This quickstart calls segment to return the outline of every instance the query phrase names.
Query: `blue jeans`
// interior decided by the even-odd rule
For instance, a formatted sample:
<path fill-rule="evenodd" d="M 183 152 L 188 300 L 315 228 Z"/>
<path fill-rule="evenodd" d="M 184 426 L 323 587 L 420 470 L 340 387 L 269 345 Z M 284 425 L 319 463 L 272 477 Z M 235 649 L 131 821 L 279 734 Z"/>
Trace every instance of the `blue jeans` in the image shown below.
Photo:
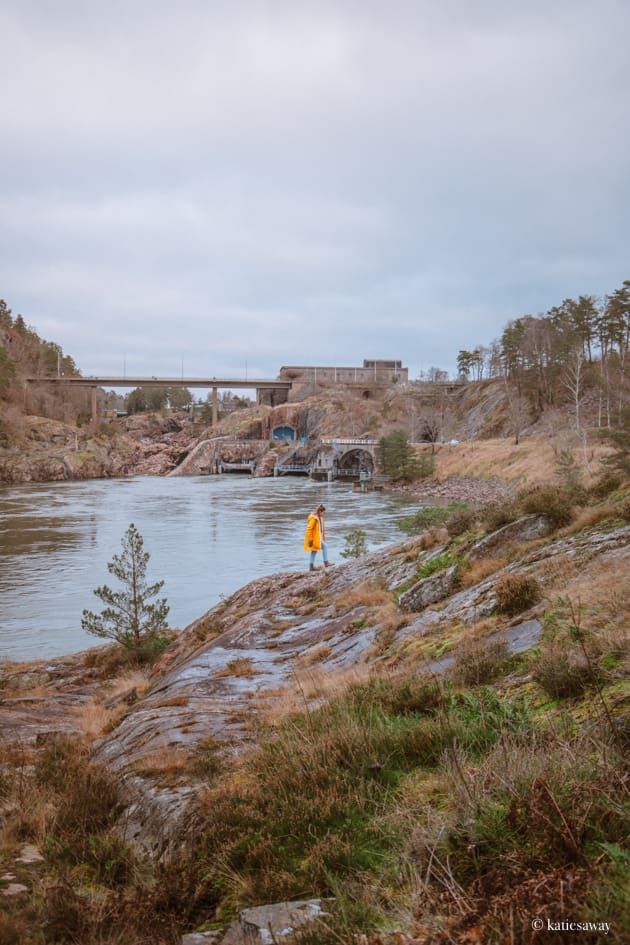
<path fill-rule="evenodd" d="M 327 544 L 324 542 L 321 543 L 321 548 L 324 562 L 327 562 L 328 560 Z M 310 553 L 310 565 L 314 564 L 316 558 L 317 550 L 312 550 Z"/>

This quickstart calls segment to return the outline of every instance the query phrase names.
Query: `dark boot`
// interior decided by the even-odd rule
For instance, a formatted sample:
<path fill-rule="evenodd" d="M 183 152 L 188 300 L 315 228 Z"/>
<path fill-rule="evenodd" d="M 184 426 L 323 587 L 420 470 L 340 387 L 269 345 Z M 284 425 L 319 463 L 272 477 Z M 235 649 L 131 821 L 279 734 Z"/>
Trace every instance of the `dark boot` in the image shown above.
<path fill-rule="evenodd" d="M 309 566 L 309 570 L 312 571 L 317 571 L 320 569 L 313 563 L 312 562 Z"/>
<path fill-rule="evenodd" d="M 326 561 L 325 560 L 324 565 L 326 568 L 332 565 L 332 562 L 328 561 Z"/>

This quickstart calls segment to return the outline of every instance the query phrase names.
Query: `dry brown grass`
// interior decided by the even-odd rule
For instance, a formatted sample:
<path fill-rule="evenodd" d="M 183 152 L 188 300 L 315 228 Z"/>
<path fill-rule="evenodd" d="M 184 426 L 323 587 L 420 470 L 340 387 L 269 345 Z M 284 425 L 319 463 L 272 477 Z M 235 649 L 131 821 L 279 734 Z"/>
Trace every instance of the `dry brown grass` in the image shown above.
<path fill-rule="evenodd" d="M 420 537 L 419 543 L 420 549 L 427 550 L 441 544 L 446 544 L 449 540 L 449 531 L 444 527 L 430 526 Z"/>
<path fill-rule="evenodd" d="M 128 708 L 128 704 L 123 700 L 116 704 L 107 706 L 103 704 L 104 700 L 108 702 L 125 693 L 135 691 L 136 697 L 141 696 L 146 690 L 148 686 L 147 673 L 141 670 L 132 670 L 124 673 L 112 681 L 105 691 L 96 693 L 90 701 L 79 706 L 73 712 L 74 723 L 89 742 L 111 731 Z"/>
<path fill-rule="evenodd" d="M 49 831 L 54 814 L 54 805 L 51 801 L 50 793 L 45 786 L 34 783 L 32 776 L 32 765 L 36 757 L 34 752 L 20 746 L 0 746 L 0 784 L 2 788 L 2 816 L 0 820 L 0 861 L 17 856 L 26 839 L 38 845 L 43 844 Z"/>
<path fill-rule="evenodd" d="M 123 704 L 107 710 L 99 701 L 92 700 L 88 703 L 77 707 L 74 711 L 74 723 L 84 735 L 88 741 L 92 741 L 109 731 L 115 722 L 126 711 L 127 706 Z"/>
<path fill-rule="evenodd" d="M 148 671 L 137 669 L 122 674 L 114 679 L 108 687 L 107 694 L 108 698 L 114 697 L 134 688 L 140 696 L 148 689 Z"/>
<path fill-rule="evenodd" d="M 621 609 L 627 616 L 630 605 L 630 586 L 625 578 L 630 571 L 630 551 L 626 550 L 623 555 L 615 556 L 614 563 L 608 560 L 599 560 L 577 573 L 577 577 L 572 581 L 570 590 L 572 598 L 577 596 L 581 605 L 588 607 L 602 607 L 611 614 Z"/>
<path fill-rule="evenodd" d="M 469 588 L 480 582 L 503 567 L 508 563 L 506 557 L 498 557 L 496 558 L 489 558 L 479 559 L 471 563 L 469 568 L 462 571 L 460 582 L 461 588 Z"/>
<path fill-rule="evenodd" d="M 527 574 L 505 574 L 498 579 L 494 586 L 497 610 L 509 616 L 514 616 L 528 609 L 540 600 L 541 590 L 536 578 Z"/>
<path fill-rule="evenodd" d="M 225 667 L 217 671 L 214 675 L 215 678 L 222 678 L 235 676 L 247 678 L 251 678 L 259 673 L 252 659 L 248 657 L 239 657 L 228 662 Z"/>
<path fill-rule="evenodd" d="M 397 632 L 409 623 L 411 616 L 400 612 L 394 603 L 390 600 L 369 615 L 369 624 L 376 628 L 374 643 L 368 652 L 371 657 L 383 657 L 388 653 L 395 641 Z"/>
<path fill-rule="evenodd" d="M 141 775 L 159 777 L 184 772 L 190 765 L 190 755 L 184 748 L 169 747 L 151 753 L 136 762 L 133 767 L 135 772 Z"/>
<path fill-rule="evenodd" d="M 369 624 L 377 627 L 377 633 L 396 632 L 401 628 L 407 625 L 411 619 L 411 615 L 402 613 L 396 606 L 393 601 L 389 600 L 370 614 L 369 619 Z"/>
<path fill-rule="evenodd" d="M 598 506 L 583 508 L 579 510 L 573 522 L 565 529 L 560 532 L 560 536 L 574 534 L 579 532 L 586 528 L 592 527 L 601 523 L 615 518 L 619 516 L 619 512 L 615 505 L 606 503 Z"/>
<path fill-rule="evenodd" d="M 294 675 L 295 682 L 288 686 L 265 692 L 265 702 L 257 705 L 265 722 L 272 726 L 277 725 L 288 716 L 324 702 L 336 699 L 352 685 L 357 685 L 367 681 L 371 671 L 367 663 L 363 665 L 337 671 L 323 670 L 315 668 L 296 668 Z"/>
<path fill-rule="evenodd" d="M 280 636 L 288 630 L 296 626 L 296 621 L 286 619 L 270 618 L 271 628 L 268 632 L 268 636 L 273 639 L 274 638 Z"/>
<path fill-rule="evenodd" d="M 557 556 L 544 562 L 537 572 L 537 575 L 545 590 L 545 595 L 549 596 L 550 592 L 557 591 L 562 592 L 575 577 L 579 573 L 579 569 L 574 559 L 563 556 Z"/>
<path fill-rule="evenodd" d="M 364 583 L 354 588 L 344 595 L 342 599 L 337 601 L 335 605 L 336 613 L 344 613 L 358 606 L 364 606 L 370 608 L 377 607 L 391 601 L 391 594 L 382 588 L 372 583 Z"/>
<path fill-rule="evenodd" d="M 557 457 L 553 441 L 547 436 L 540 435 L 523 439 L 516 446 L 511 439 L 494 439 L 473 441 L 454 445 L 440 443 L 436 448 L 436 467 L 438 478 L 442 480 L 450 476 L 463 475 L 484 478 L 497 477 L 509 482 L 531 485 L 555 481 L 557 477 Z M 575 457 L 583 473 L 585 484 L 589 484 L 598 474 L 600 459 L 610 453 L 610 448 L 598 442 L 592 442 L 588 448 L 589 470 L 584 468 L 582 450 L 575 450 Z"/>
<path fill-rule="evenodd" d="M 307 667 L 324 661 L 331 655 L 332 651 L 331 647 L 323 644 L 312 649 L 308 649 L 297 658 L 296 662 L 296 666 L 301 667 Z"/>
<path fill-rule="evenodd" d="M 630 631 L 630 584 L 626 576 L 630 573 L 630 552 L 626 551 L 623 556 L 617 556 L 613 562 L 605 560 L 596 562 L 584 570 L 567 586 L 566 591 L 575 605 L 583 610 L 585 617 L 585 623 L 588 627 L 598 630 L 620 629 Z"/>

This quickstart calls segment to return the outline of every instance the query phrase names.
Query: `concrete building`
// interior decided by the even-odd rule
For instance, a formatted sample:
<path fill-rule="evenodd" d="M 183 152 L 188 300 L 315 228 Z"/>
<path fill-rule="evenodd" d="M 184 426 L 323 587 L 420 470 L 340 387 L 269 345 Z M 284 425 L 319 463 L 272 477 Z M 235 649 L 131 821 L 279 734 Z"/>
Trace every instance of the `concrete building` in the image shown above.
<path fill-rule="evenodd" d="M 325 387 L 342 385 L 355 390 L 366 398 L 381 390 L 386 390 L 396 383 L 408 381 L 408 369 L 398 360 L 376 360 L 363 360 L 363 367 L 331 366 L 283 366 L 280 370 L 279 379 L 292 381 L 295 385 L 306 384 L 314 384 L 321 387 Z"/>

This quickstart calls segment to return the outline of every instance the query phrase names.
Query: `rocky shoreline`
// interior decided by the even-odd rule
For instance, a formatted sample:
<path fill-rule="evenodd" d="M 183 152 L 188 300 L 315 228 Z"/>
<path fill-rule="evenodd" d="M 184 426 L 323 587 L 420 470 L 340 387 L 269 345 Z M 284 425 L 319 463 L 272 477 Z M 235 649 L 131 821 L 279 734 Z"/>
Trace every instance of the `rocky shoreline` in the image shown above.
<path fill-rule="evenodd" d="M 477 506 L 508 500 L 514 496 L 517 489 L 517 484 L 507 482 L 496 477 L 488 478 L 454 475 L 442 480 L 428 479 L 405 485 L 389 485 L 388 490 L 420 501 L 438 505 L 461 502 Z"/>

